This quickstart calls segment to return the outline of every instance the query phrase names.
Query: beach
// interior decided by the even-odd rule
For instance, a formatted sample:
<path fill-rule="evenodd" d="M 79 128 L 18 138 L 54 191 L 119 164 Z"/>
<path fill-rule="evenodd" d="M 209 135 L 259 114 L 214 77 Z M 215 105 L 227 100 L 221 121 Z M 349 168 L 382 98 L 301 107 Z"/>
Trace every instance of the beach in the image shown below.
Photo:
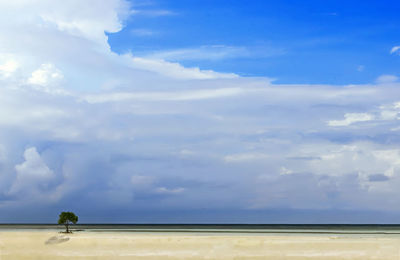
<path fill-rule="evenodd" d="M 0 260 L 15 259 L 19 260 L 38 259 L 170 259 L 267 259 L 275 260 L 284 259 L 364 259 L 380 259 L 384 260 L 395 259 L 400 259 L 400 236 L 358 236 L 322 235 L 317 234 L 307 235 L 298 234 L 294 235 L 286 234 L 216 234 L 206 233 L 202 234 L 186 233 L 147 233 L 125 232 L 76 232 L 72 234 L 62 234 L 56 231 L 0 231 Z"/>

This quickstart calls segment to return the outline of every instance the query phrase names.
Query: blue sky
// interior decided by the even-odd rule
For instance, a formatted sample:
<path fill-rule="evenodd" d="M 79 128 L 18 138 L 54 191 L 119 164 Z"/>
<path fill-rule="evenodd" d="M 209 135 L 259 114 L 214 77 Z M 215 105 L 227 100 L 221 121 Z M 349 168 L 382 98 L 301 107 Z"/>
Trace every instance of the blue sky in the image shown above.
<path fill-rule="evenodd" d="M 161 53 L 182 50 L 193 50 L 183 57 L 179 52 L 166 57 L 170 61 L 180 62 L 186 66 L 198 66 L 203 69 L 209 69 L 225 72 L 233 72 L 243 76 L 264 76 L 278 79 L 276 83 L 353 84 L 365 84 L 371 82 L 382 74 L 392 74 L 398 72 L 399 59 L 387 53 L 400 40 L 397 31 L 400 25 L 397 10 L 399 4 L 394 1 L 315 1 L 156 1 L 140 7 L 143 12 L 127 20 L 125 28 L 119 32 L 109 35 L 109 42 L 113 51 L 120 53 L 131 52 L 138 55 L 156 55 Z M 199 52 L 225 52 L 225 55 L 207 59 L 207 54 L 193 53 L 196 49 Z"/>
<path fill-rule="evenodd" d="M 354 1 L 282 1 L 271 3 L 262 1 L 160 1 L 90 0 L 83 1 L 17 0 L 0 4 L 0 222 L 53 222 L 61 211 L 75 211 L 82 222 L 146 223 L 398 223 L 400 212 L 400 93 L 399 70 L 400 56 L 399 21 L 395 18 L 399 3 L 365 1 L 361 4 Z"/>

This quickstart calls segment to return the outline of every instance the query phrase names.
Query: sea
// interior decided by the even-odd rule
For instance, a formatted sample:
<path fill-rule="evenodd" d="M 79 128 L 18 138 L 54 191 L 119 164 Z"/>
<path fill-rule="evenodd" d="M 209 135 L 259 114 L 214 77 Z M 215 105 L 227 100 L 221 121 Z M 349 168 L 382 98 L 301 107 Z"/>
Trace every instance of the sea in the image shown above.
<path fill-rule="evenodd" d="M 77 224 L 69 226 L 73 232 L 121 232 L 144 233 L 152 233 L 165 234 L 169 233 L 182 234 L 207 235 L 291 235 L 330 236 L 334 235 L 339 236 L 383 237 L 388 236 L 400 236 L 400 225 L 390 224 L 362 224 L 358 225 L 352 224 L 317 224 L 313 225 L 307 224 Z M 14 231 L 18 230 L 35 231 L 63 231 L 65 227 L 63 225 L 49 224 L 0 224 L 0 231 Z"/>

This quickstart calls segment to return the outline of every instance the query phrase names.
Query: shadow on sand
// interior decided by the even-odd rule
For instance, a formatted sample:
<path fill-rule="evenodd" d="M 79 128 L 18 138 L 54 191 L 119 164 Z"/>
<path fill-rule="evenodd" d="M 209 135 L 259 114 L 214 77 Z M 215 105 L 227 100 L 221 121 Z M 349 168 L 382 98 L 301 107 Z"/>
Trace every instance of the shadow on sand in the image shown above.
<path fill-rule="evenodd" d="M 65 242 L 66 242 L 71 238 L 67 237 L 63 236 L 65 235 L 61 235 L 57 236 L 54 236 L 49 238 L 45 243 L 47 245 L 59 244 Z"/>

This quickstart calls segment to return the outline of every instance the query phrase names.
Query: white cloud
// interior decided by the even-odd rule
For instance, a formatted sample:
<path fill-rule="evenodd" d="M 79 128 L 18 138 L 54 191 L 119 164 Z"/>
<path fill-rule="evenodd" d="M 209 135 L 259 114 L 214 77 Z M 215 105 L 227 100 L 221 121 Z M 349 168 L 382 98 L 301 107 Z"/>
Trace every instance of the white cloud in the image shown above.
<path fill-rule="evenodd" d="M 399 119 L 400 109 L 400 105 L 399 107 L 398 102 L 394 102 L 394 103 L 382 105 L 379 107 L 380 111 L 380 116 L 379 116 L 381 120 L 395 120 Z"/>
<path fill-rule="evenodd" d="M 23 88 L 10 89 L 4 86 L 0 90 L 0 125 L 4 132 L 8 128 L 25 129 L 33 133 L 42 131 L 47 132 L 48 137 L 53 135 L 46 131 L 54 132 L 53 133 L 70 129 L 71 126 L 57 127 L 60 122 L 67 122 L 71 112 L 76 111 L 74 107 L 66 108 L 57 98 L 57 96 L 50 95 L 46 92 L 42 92 L 36 93 L 29 88 L 21 87 Z"/>
<path fill-rule="evenodd" d="M 400 209 L 397 152 L 399 99 L 398 83 L 382 78 L 385 84 L 337 86 L 327 85 L 279 85 L 266 78 L 241 78 L 236 75 L 185 67 L 166 59 L 201 59 L 201 55 L 206 54 L 212 59 L 223 59 L 242 55 L 243 48 L 226 46 L 175 50 L 170 53 L 158 53 L 160 59 L 115 54 L 110 49 L 105 31 L 114 32 L 120 30 L 127 3 L 119 0 L 91 1 L 0 1 L 0 47 L 2 54 L 0 85 L 0 136 L 5 156 L 0 151 L 0 189 L 11 192 L 0 196 L 0 203 L 6 200 L 14 206 L 28 195 L 43 199 L 50 197 L 62 206 L 74 205 L 96 209 L 111 205 L 122 210 L 155 209 L 165 205 L 160 195 L 183 194 L 186 196 L 168 196 L 168 204 L 176 208 L 219 208 L 223 206 L 239 209 L 258 204 L 265 207 L 321 208 L 325 207 L 375 209 Z M 361 131 L 355 127 L 330 127 L 348 125 L 375 120 Z M 34 147 L 45 147 L 46 151 L 40 154 Z M 23 163 L 20 158 L 27 145 L 35 146 L 25 150 Z M 345 115 L 341 120 L 331 120 L 337 115 Z M 373 178 L 384 180 L 370 184 Z M 364 113 L 348 113 L 348 111 L 364 111 Z M 37 200 L 39 206 L 46 202 Z"/>
<path fill-rule="evenodd" d="M 400 168 L 399 156 L 399 149 L 389 149 L 383 145 L 376 144 L 368 142 L 354 142 L 350 145 L 326 143 L 320 143 L 319 146 L 302 146 L 295 150 L 307 149 L 307 154 L 321 158 L 318 160 L 307 160 L 295 162 L 296 172 L 311 172 L 315 175 L 324 176 L 346 176 L 357 175 L 360 182 L 368 181 L 368 176 L 376 174 L 384 174 L 390 177 L 394 177 Z M 390 188 L 394 190 L 394 186 Z"/>
<path fill-rule="evenodd" d="M 360 122 L 364 122 L 374 120 L 374 116 L 370 114 L 366 113 L 347 113 L 344 115 L 345 119 L 341 120 L 332 120 L 328 121 L 328 125 L 331 126 L 348 126 L 354 123 Z"/>
<path fill-rule="evenodd" d="M 158 187 L 156 186 L 157 182 L 157 180 L 154 176 L 138 175 L 132 175 L 130 180 L 133 188 L 134 193 L 143 193 L 150 194 L 155 193 L 168 195 L 169 194 L 177 194 L 181 193 L 185 191 L 185 188 L 181 187 L 174 188 Z"/>
<path fill-rule="evenodd" d="M 400 167 L 400 150 L 398 149 L 389 149 L 387 150 L 379 150 L 373 151 L 373 155 L 378 159 L 383 160 L 389 163 L 389 165 L 398 167 L 399 165 Z"/>
<path fill-rule="evenodd" d="M 122 29 L 121 20 L 130 13 L 127 11 L 128 3 L 124 1 L 104 1 L 98 6 L 98 1 L 94 0 L 85 1 L 83 3 L 77 0 L 74 0 L 62 3 L 56 3 L 52 1 L 45 1 L 46 8 L 38 15 L 46 22 L 54 23 L 60 31 L 65 31 L 73 35 L 83 36 L 90 39 L 99 40 L 105 39 L 104 32 L 116 32 Z M 96 8 L 92 7 L 97 4 Z M 79 8 L 75 8 L 73 7 L 79 6 Z"/>
<path fill-rule="evenodd" d="M 33 72 L 32 72 L 31 76 L 28 80 L 28 84 L 39 85 L 43 87 L 44 87 L 48 85 L 59 81 L 63 79 L 63 75 L 61 71 L 56 68 L 53 64 L 42 64 L 38 69 Z"/>
<path fill-rule="evenodd" d="M 15 60 L 7 60 L 5 63 L 1 64 L 0 65 L 0 75 L 2 75 L 4 77 L 9 77 L 18 69 L 19 65 Z"/>
<path fill-rule="evenodd" d="M 200 90 L 186 91 L 153 92 L 119 93 L 117 92 L 106 94 L 88 95 L 84 98 L 87 102 L 95 104 L 96 103 L 115 102 L 132 101 L 136 100 L 147 101 L 175 101 L 196 100 L 220 98 L 239 95 L 246 91 L 238 88 L 221 88 L 219 89 L 210 89 Z"/>
<path fill-rule="evenodd" d="M 188 48 L 156 52 L 151 54 L 145 57 L 152 59 L 173 60 L 183 61 L 184 60 L 217 60 L 235 57 L 241 57 L 250 56 L 249 50 L 243 47 L 217 45 L 215 46 L 202 46 L 198 48 Z"/>
<path fill-rule="evenodd" d="M 288 169 L 285 167 L 281 167 L 280 172 L 281 175 L 286 175 L 293 174 L 293 171 L 289 169 Z"/>
<path fill-rule="evenodd" d="M 230 78 L 234 78 L 239 77 L 235 74 L 231 73 L 221 73 L 215 72 L 211 70 L 201 70 L 198 68 L 188 68 L 184 67 L 178 63 L 173 63 L 158 59 L 149 59 L 137 57 L 132 57 L 132 67 L 139 69 L 155 72 L 165 76 L 177 79 L 209 79 Z"/>
<path fill-rule="evenodd" d="M 391 49 L 390 54 L 399 54 L 400 56 L 400 46 L 395 46 Z"/>
<path fill-rule="evenodd" d="M 378 84 L 391 83 L 397 82 L 399 78 L 397 76 L 393 75 L 382 75 L 378 77 L 376 81 Z"/>
<path fill-rule="evenodd" d="M 24 153 L 24 162 L 15 166 L 16 178 L 13 184 L 10 189 L 9 193 L 15 195 L 22 193 L 23 195 L 36 193 L 40 190 L 46 189 L 49 183 L 55 176 L 54 172 L 48 167 L 41 157 L 34 146 L 26 149 Z"/>
<path fill-rule="evenodd" d="M 383 120 L 393 120 L 397 119 L 399 113 L 398 111 L 388 110 L 382 110 L 381 113 L 380 118 Z"/>

